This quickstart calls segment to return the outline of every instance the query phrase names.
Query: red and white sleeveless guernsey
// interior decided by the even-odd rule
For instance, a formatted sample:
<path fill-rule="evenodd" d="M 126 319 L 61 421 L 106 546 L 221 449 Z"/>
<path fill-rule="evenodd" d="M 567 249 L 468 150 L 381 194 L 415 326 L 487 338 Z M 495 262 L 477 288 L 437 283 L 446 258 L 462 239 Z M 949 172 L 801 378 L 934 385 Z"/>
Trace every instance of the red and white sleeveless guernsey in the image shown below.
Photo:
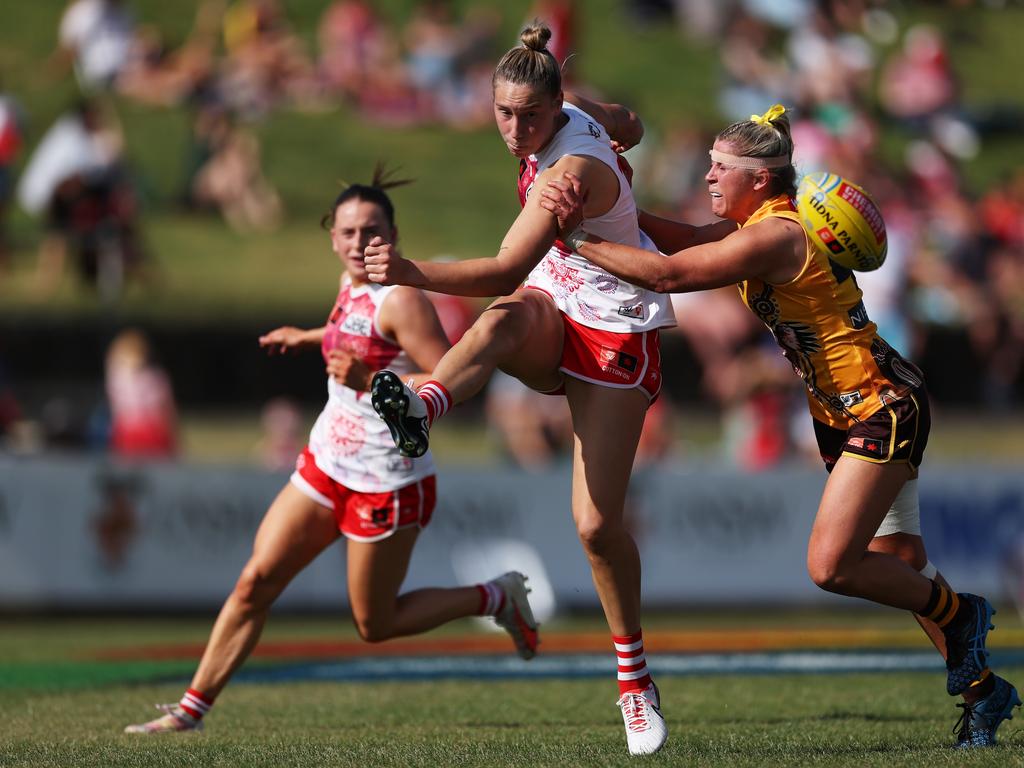
<path fill-rule="evenodd" d="M 308 445 L 318 468 L 337 482 L 354 491 L 368 493 L 391 491 L 435 474 L 435 466 L 430 452 L 414 460 L 399 455 L 386 425 L 373 410 L 368 392 L 355 391 L 328 377 L 328 402 L 313 426 Z M 327 323 L 322 346 L 325 359 L 331 349 L 342 349 L 361 359 L 373 370 L 388 369 L 402 377 L 419 369 L 397 343 L 382 333 L 379 324 L 380 308 L 385 298 L 396 286 L 365 285 L 353 287 L 346 277 Z"/>
<path fill-rule="evenodd" d="M 640 288 L 614 276 L 590 262 L 557 239 L 543 259 L 528 275 L 524 286 L 542 290 L 551 295 L 561 311 L 581 325 L 615 333 L 637 333 L 676 325 L 669 296 Z M 565 155 L 593 156 L 613 169 L 619 180 L 619 196 L 612 208 L 602 216 L 584 220 L 583 229 L 610 241 L 657 252 L 656 246 L 638 227 L 636 205 L 619 156 L 611 149 L 609 137 L 600 124 L 580 109 L 567 103 L 562 108 L 569 120 L 542 151 L 520 162 L 519 201 L 524 204 L 537 176 Z"/>

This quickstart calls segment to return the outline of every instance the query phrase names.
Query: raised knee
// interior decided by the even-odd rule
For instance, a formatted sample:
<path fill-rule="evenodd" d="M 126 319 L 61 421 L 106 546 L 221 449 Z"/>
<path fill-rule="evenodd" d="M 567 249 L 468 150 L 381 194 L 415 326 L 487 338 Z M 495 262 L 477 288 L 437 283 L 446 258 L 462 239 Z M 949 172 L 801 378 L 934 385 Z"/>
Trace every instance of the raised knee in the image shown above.
<path fill-rule="evenodd" d="M 394 636 L 392 624 L 389 620 L 383 620 L 379 617 L 373 616 L 354 616 L 354 621 L 358 634 L 363 641 L 369 643 L 377 643 L 385 641 Z"/>
<path fill-rule="evenodd" d="M 520 327 L 520 319 L 523 315 L 523 306 L 517 302 L 509 302 L 489 307 L 481 314 L 467 333 L 478 335 L 486 339 L 500 338 L 505 339 L 511 334 L 515 335 L 516 329 Z"/>
<path fill-rule="evenodd" d="M 841 594 L 845 594 L 845 587 L 848 581 L 837 563 L 826 560 L 809 559 L 807 565 L 809 575 L 814 584 L 825 591 Z"/>

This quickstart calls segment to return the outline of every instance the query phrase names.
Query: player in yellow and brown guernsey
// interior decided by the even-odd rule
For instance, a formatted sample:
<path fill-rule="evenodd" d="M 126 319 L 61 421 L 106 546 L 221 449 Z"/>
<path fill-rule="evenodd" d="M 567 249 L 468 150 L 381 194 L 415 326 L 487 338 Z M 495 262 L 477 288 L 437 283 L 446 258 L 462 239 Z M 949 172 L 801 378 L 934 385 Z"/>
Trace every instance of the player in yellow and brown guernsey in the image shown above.
<path fill-rule="evenodd" d="M 806 386 L 818 444 L 829 475 L 810 537 L 807 564 L 813 582 L 826 590 L 912 611 L 947 662 L 947 693 L 964 697 L 956 747 L 967 748 L 993 745 L 997 728 L 1021 703 L 1015 687 L 989 670 L 985 643 L 993 610 L 986 598 L 954 592 L 928 560 L 920 530 L 917 478 L 930 428 L 928 397 L 921 372 L 881 338 L 867 315 L 855 276 L 810 242 L 796 213 L 792 138 L 784 107 L 777 105 L 764 114 L 731 125 L 715 137 L 707 179 L 713 213 L 734 225 L 721 238 L 709 243 L 723 222 L 699 228 L 641 213 L 640 224 L 668 257 L 606 241 L 580 227 L 580 190 L 571 173 L 546 185 L 542 205 L 558 216 L 561 236 L 582 256 L 616 276 L 658 292 L 696 291 L 737 283 L 744 303 L 767 325 Z"/>

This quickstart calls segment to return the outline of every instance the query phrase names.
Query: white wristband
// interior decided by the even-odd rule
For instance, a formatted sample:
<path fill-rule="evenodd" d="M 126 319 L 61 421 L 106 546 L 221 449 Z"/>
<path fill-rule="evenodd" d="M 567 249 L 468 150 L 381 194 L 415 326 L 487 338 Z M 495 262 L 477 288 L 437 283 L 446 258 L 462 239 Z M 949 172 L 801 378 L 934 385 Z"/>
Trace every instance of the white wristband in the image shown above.
<path fill-rule="evenodd" d="M 580 247 L 587 241 L 588 233 L 583 230 L 582 227 L 578 227 L 566 237 L 564 242 L 572 248 L 573 250 L 578 252 Z"/>

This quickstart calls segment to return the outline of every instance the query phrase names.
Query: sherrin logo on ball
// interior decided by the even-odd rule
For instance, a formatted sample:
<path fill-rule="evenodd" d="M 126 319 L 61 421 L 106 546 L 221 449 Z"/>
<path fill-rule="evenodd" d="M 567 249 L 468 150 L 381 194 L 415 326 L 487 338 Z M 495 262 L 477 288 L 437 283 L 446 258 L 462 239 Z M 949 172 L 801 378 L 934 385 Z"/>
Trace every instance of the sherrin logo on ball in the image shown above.
<path fill-rule="evenodd" d="M 858 271 L 873 271 L 884 263 L 887 252 L 887 242 L 885 225 L 877 206 L 864 189 L 843 177 L 826 172 L 804 175 L 799 184 L 797 194 L 797 209 L 804 227 L 812 242 L 829 254 L 829 258 L 846 268 Z"/>

